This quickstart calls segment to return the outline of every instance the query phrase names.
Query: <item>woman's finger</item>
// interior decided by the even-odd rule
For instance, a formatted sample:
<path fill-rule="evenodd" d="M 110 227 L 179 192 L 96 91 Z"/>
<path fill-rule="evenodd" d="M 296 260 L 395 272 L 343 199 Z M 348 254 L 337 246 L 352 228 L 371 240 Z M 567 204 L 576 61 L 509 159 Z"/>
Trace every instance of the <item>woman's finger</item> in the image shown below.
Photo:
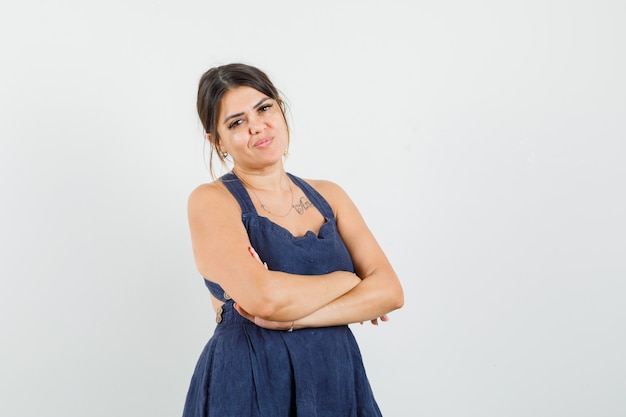
<path fill-rule="evenodd" d="M 255 259 L 265 266 L 266 269 L 268 269 L 267 263 L 262 261 L 259 256 L 258 254 L 253 247 L 249 246 L 248 249 L 248 250 L 251 255 Z"/>
<path fill-rule="evenodd" d="M 249 252 L 253 258 L 257 260 L 261 263 L 263 263 L 262 262 L 258 254 L 253 247 L 249 246 L 248 249 Z"/>
<path fill-rule="evenodd" d="M 233 306 L 237 312 L 243 317 L 253 322 L 255 321 L 255 317 L 248 313 L 236 303 L 235 302 Z"/>

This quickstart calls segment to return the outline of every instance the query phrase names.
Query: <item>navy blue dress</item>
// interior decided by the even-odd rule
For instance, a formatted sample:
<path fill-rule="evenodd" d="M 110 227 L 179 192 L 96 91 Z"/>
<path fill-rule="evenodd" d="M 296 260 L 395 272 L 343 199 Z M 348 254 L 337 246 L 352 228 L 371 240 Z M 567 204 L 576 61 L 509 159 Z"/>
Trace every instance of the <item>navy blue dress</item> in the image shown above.
<path fill-rule="evenodd" d="M 218 314 L 216 329 L 201 354 L 192 378 L 183 413 L 184 417 L 366 417 L 381 416 L 369 384 L 355 338 L 347 325 L 329 327 L 300 329 L 290 332 L 264 329 L 241 317 L 233 307 L 234 301 L 215 283 L 204 280 L 211 294 L 225 303 Z M 324 198 L 304 181 L 290 174 L 290 178 L 305 194 L 326 219 L 317 236 L 311 231 L 300 237 L 295 237 L 286 229 L 259 215 L 242 183 L 233 173 L 228 173 L 220 179 L 238 201 L 242 209 L 242 219 L 252 245 L 269 269 L 304 275 L 325 274 L 337 270 L 354 271 L 351 258 L 338 232 L 333 211 Z"/>

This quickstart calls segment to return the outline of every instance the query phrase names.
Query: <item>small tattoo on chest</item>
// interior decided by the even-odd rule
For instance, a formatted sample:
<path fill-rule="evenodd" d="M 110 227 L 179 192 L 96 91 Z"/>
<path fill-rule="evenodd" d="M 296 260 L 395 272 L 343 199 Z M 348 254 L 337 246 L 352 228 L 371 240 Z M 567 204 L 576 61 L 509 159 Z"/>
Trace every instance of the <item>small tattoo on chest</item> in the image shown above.
<path fill-rule="evenodd" d="M 308 209 L 315 206 L 308 200 L 308 198 L 304 196 L 300 198 L 299 202 L 294 204 L 293 207 L 297 212 L 297 213 L 301 215 Z"/>

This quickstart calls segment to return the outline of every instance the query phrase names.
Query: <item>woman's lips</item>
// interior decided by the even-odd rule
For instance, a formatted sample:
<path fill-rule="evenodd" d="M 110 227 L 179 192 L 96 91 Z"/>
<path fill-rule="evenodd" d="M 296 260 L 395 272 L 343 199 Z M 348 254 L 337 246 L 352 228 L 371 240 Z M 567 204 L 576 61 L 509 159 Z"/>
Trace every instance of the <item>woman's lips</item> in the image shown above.
<path fill-rule="evenodd" d="M 271 138 L 264 138 L 259 140 L 254 143 L 254 147 L 257 148 L 265 148 L 269 146 L 272 143 L 273 139 L 273 138 L 269 137 Z"/>

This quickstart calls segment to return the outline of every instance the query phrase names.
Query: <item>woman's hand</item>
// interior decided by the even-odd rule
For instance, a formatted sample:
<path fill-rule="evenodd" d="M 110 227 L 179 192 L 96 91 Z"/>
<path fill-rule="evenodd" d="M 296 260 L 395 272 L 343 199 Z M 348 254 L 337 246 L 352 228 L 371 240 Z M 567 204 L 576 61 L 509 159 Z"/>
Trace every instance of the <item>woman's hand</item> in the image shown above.
<path fill-rule="evenodd" d="M 374 319 L 370 320 L 371 324 L 376 325 L 376 327 L 379 323 L 378 322 L 379 318 L 382 322 L 385 322 L 389 320 L 389 318 L 387 314 L 384 315 L 376 319 Z M 364 322 L 360 322 L 361 326 Z"/>
<path fill-rule="evenodd" d="M 248 249 L 250 255 L 260 263 L 265 266 L 266 269 L 268 269 L 267 263 L 262 261 L 259 256 L 258 254 L 253 247 L 249 246 Z"/>

